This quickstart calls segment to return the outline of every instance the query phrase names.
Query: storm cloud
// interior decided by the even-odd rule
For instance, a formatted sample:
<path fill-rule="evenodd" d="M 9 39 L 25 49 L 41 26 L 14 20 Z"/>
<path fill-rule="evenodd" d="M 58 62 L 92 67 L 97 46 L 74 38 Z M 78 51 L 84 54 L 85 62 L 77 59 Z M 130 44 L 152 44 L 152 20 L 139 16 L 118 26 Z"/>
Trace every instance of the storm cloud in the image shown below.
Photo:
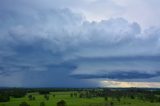
<path fill-rule="evenodd" d="M 101 80 L 108 79 L 122 81 L 137 81 L 137 79 L 144 81 L 159 82 L 160 74 L 160 31 L 159 27 L 151 27 L 147 29 L 142 28 L 139 23 L 130 21 L 122 17 L 106 19 L 99 21 L 88 21 L 85 15 L 77 13 L 70 8 L 71 4 L 61 5 L 61 3 L 55 1 L 50 3 L 55 3 L 54 5 L 46 4 L 42 5 L 43 2 L 38 3 L 37 1 L 33 2 L 24 0 L 24 1 L 17 0 L 14 2 L 10 0 L 5 0 L 0 5 L 0 82 L 0 86 L 26 86 L 39 87 L 43 86 L 58 87 L 100 86 L 98 81 Z M 81 3 L 87 4 L 89 1 L 87 3 L 83 1 Z"/>

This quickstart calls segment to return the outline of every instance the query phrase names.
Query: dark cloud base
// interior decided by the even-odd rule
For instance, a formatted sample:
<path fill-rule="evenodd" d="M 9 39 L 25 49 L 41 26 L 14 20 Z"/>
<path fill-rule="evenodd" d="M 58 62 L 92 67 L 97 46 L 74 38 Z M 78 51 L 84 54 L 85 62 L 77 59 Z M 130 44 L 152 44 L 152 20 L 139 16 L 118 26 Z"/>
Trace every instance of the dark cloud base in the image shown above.
<path fill-rule="evenodd" d="M 82 79 L 101 79 L 105 78 L 112 79 L 120 80 L 133 79 L 146 79 L 155 77 L 159 77 L 160 76 L 160 72 L 158 70 L 157 72 L 153 74 L 152 72 L 152 74 L 146 73 L 142 73 L 136 70 L 129 70 L 129 72 L 119 71 L 121 70 L 115 70 L 117 71 L 113 70 L 116 72 L 111 72 L 107 74 L 79 74 L 72 75 L 70 76 L 75 78 Z M 105 72 L 107 73 L 107 71 Z"/>

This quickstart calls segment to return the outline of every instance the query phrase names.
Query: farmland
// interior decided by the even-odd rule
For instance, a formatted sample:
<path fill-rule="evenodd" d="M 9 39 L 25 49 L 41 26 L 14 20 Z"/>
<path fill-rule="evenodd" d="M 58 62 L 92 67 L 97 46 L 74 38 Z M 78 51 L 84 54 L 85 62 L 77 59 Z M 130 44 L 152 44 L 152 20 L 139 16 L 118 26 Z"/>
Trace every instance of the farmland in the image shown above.
<path fill-rule="evenodd" d="M 115 90 L 106 89 L 108 90 L 102 89 L 74 89 L 64 90 L 62 89 L 58 91 L 58 90 L 51 89 L 47 90 L 45 89 L 41 90 L 37 90 L 37 92 L 36 93 L 36 89 L 32 90 L 26 90 L 26 89 L 21 91 L 21 90 L 17 89 L 19 90 L 4 90 L 5 92 L 12 92 L 12 93 L 13 94 L 10 93 L 9 100 L 4 102 L 2 101 L 0 102 L 0 106 L 160 106 L 160 98 L 159 91 L 151 91 L 153 92 L 146 90 L 138 90 L 138 91 L 134 89 L 130 90 L 120 90 L 114 89 Z M 21 93 L 23 91 L 27 92 L 23 95 L 25 96 L 20 95 L 16 95 L 16 93 L 13 93 L 14 92 L 17 92 L 17 94 Z M 60 101 L 64 101 L 66 103 L 63 105 L 58 105 L 58 101 L 59 103 Z M 21 104 L 25 102 L 27 105 Z"/>

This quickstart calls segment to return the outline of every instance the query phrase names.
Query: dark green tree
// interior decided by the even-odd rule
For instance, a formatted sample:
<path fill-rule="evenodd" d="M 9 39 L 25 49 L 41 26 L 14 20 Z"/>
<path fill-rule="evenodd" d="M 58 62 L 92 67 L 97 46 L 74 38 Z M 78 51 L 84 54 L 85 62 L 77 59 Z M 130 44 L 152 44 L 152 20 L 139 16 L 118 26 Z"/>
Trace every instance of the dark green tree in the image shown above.
<path fill-rule="evenodd" d="M 0 94 L 0 102 L 7 102 L 11 99 L 10 98 L 7 94 Z"/>
<path fill-rule="evenodd" d="M 36 100 L 36 98 L 34 97 L 32 97 L 32 100 Z"/>
<path fill-rule="evenodd" d="M 45 102 L 41 102 L 40 105 L 41 106 L 45 106 Z"/>
<path fill-rule="evenodd" d="M 104 99 L 106 100 L 104 101 L 108 101 L 108 97 L 106 95 Z"/>
<path fill-rule="evenodd" d="M 47 95 L 44 95 L 44 98 L 47 100 L 49 100 L 49 95 L 45 94 Z"/>
<path fill-rule="evenodd" d="M 27 102 L 23 102 L 18 106 L 30 106 Z"/>
<path fill-rule="evenodd" d="M 62 101 L 57 102 L 57 106 L 66 106 L 66 102 L 64 100 L 60 100 Z"/>
<path fill-rule="evenodd" d="M 73 97 L 73 93 L 71 93 L 70 95 L 71 99 Z"/>
<path fill-rule="evenodd" d="M 28 95 L 29 100 L 33 100 L 33 96 L 32 95 Z"/>
<path fill-rule="evenodd" d="M 135 99 L 134 95 L 131 95 L 131 99 Z"/>
<path fill-rule="evenodd" d="M 74 93 L 74 97 L 77 97 L 78 94 L 75 92 Z"/>
<path fill-rule="evenodd" d="M 114 103 L 112 102 L 110 102 L 110 106 L 114 106 Z"/>

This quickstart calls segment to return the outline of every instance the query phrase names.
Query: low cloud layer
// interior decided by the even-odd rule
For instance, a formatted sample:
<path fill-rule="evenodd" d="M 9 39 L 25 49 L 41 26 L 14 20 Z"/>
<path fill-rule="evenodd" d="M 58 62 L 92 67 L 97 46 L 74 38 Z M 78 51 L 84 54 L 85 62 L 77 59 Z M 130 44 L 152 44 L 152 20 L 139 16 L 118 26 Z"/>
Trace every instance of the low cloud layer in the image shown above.
<path fill-rule="evenodd" d="M 47 8 L 44 7 L 43 9 L 38 6 L 34 9 L 28 2 L 23 8 L 19 4 L 14 4 L 13 7 L 6 6 L 8 2 L 4 2 L 4 6 L 0 7 L 0 82 L 0 86 L 33 86 L 31 87 L 40 86 L 70 87 L 93 86 L 100 86 L 99 79 L 107 79 L 122 81 L 144 81 L 159 82 L 160 74 L 160 29 L 157 27 L 153 27 L 143 30 L 138 23 L 129 21 L 123 18 L 112 18 L 107 20 L 103 20 L 99 22 L 94 21 L 90 22 L 83 15 L 73 12 L 69 9 Z M 97 81 L 93 80 L 94 79 L 98 79 Z"/>
<path fill-rule="evenodd" d="M 106 70 L 106 74 L 101 74 L 97 75 L 99 74 L 95 75 L 94 74 L 88 75 L 87 74 L 81 75 L 83 74 L 77 75 L 73 75 L 73 77 L 81 79 L 90 79 L 103 78 L 114 79 L 119 80 L 130 79 L 128 80 L 133 79 L 144 79 L 149 78 L 156 77 L 160 76 L 160 73 L 158 72 L 157 72 L 154 74 L 152 74 L 142 73 L 136 70 L 128 70 L 132 72 L 126 72 L 119 70 L 114 70 L 114 72 L 109 72 L 108 74 Z"/>

